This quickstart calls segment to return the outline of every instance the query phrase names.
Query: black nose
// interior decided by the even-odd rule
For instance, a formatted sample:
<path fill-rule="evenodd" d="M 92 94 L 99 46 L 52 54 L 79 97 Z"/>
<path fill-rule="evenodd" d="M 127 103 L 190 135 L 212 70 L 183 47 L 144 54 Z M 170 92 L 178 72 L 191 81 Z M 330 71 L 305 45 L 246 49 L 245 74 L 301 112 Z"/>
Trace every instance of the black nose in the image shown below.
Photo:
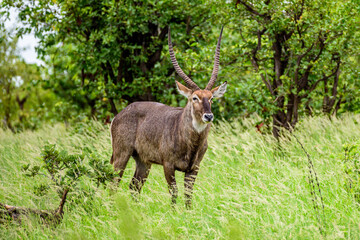
<path fill-rule="evenodd" d="M 204 120 L 208 121 L 208 122 L 212 121 L 214 117 L 212 113 L 205 113 L 204 116 Z"/>

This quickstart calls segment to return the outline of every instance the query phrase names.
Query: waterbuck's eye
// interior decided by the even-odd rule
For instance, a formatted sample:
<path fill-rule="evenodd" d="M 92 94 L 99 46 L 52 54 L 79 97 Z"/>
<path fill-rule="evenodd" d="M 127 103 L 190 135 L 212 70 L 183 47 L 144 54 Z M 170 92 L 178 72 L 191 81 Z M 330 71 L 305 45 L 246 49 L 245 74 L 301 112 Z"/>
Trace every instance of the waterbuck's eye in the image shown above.
<path fill-rule="evenodd" d="M 197 101 L 198 99 L 199 98 L 193 97 L 193 101 Z"/>

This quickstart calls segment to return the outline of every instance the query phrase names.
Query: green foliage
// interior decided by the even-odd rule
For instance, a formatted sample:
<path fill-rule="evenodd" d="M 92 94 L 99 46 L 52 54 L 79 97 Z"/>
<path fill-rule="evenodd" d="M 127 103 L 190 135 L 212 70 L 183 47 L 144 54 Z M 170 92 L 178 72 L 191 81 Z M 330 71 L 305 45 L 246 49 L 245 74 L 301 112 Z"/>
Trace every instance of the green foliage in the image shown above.
<path fill-rule="evenodd" d="M 42 0 L 33 5 L 19 1 L 4 1 L 3 7 L 15 7 L 20 11 L 19 17 L 27 26 L 19 30 L 19 35 L 34 29 L 36 36 L 40 39 L 39 54 L 49 66 L 48 79 L 48 85 L 55 93 L 69 102 L 81 111 L 86 110 L 98 118 L 104 118 L 111 113 L 116 114 L 118 110 L 124 107 L 126 103 L 141 100 L 154 100 L 170 104 L 172 100 L 171 95 L 175 93 L 173 68 L 168 58 L 166 41 L 168 26 L 173 25 L 175 44 L 181 47 L 181 53 L 191 48 L 196 51 L 186 52 L 189 61 L 207 44 L 202 37 L 196 39 L 192 36 L 208 35 L 210 31 L 210 22 L 206 20 L 211 16 L 211 8 L 212 1 L 185 1 L 181 0 L 173 1 L 135 1 L 131 0 L 121 1 L 70 1 L 64 0 L 58 1 Z M 212 46 L 217 43 L 213 38 Z M 186 69 L 194 66 L 189 64 Z M 183 59 L 179 58 L 181 64 Z"/>
<path fill-rule="evenodd" d="M 93 170 L 90 174 L 89 176 L 92 180 L 96 182 L 97 186 L 101 185 L 99 184 L 105 185 L 110 181 L 111 181 L 116 177 L 119 175 L 113 171 L 113 168 L 109 163 L 108 159 L 102 159 L 98 154 L 94 153 L 89 156 L 89 165 Z"/>
<path fill-rule="evenodd" d="M 17 36 L 33 31 L 40 41 L 36 51 L 47 66 L 39 70 L 26 80 L 21 88 L 14 88 L 13 93 L 19 92 L 20 100 L 31 92 L 23 111 L 19 111 L 15 103 L 16 94 L 6 94 L 12 110 L 10 119 L 13 125 L 35 128 L 43 121 L 88 122 L 92 117 L 107 122 L 128 104 L 135 101 L 157 101 L 174 106 L 185 106 L 186 100 L 176 92 L 174 81 L 177 76 L 168 56 L 167 37 L 168 26 L 172 26 L 172 31 L 175 53 L 181 67 L 200 87 L 204 87 L 209 79 L 212 70 L 215 45 L 221 26 L 225 25 L 221 51 L 221 64 L 217 84 L 226 80 L 230 84 L 227 93 L 212 106 L 217 120 L 247 117 L 255 113 L 261 117 L 257 123 L 269 126 L 274 123 L 287 128 L 294 128 L 301 117 L 311 114 L 340 114 L 348 111 L 359 112 L 359 100 L 358 96 L 360 71 L 359 66 L 359 6 L 356 1 L 333 0 L 260 1 L 205 1 L 201 0 L 191 1 L 179 0 L 147 1 L 96 1 L 42 0 L 33 2 L 3 0 L 0 6 L 1 19 L 7 18 L 10 9 L 16 8 L 23 26 L 17 29 Z"/>
<path fill-rule="evenodd" d="M 246 109 L 250 112 L 256 112 L 262 116 L 267 124 L 271 118 L 277 131 L 277 127 L 294 128 L 301 115 L 325 113 L 330 115 L 356 105 L 357 99 L 349 96 L 354 96 L 354 90 L 358 88 L 359 64 L 354 64 L 352 55 L 358 55 L 359 49 L 358 39 L 359 29 L 359 4 L 355 1 L 325 1 L 321 0 L 315 1 L 301 0 L 297 1 L 234 1 L 230 4 L 223 0 L 218 4 L 224 6 L 223 11 L 230 26 L 240 32 L 237 44 L 233 45 L 242 64 L 234 65 L 245 71 L 254 71 L 244 80 L 237 95 L 244 96 Z"/>
<path fill-rule="evenodd" d="M 0 127 L 4 128 L 8 128 L 14 132 L 18 132 L 24 129 L 36 129 L 44 122 L 52 120 L 57 120 L 56 113 L 52 111 L 54 106 L 55 98 L 51 92 L 43 88 L 41 74 L 41 68 L 33 64 L 28 64 L 23 61 L 19 55 L 21 50 L 17 46 L 18 39 L 12 31 L 1 31 L 0 36 L 0 111 L 0 117 L 3 121 L 0 122 Z"/>
<path fill-rule="evenodd" d="M 66 189 L 73 193 L 70 201 L 72 208 L 78 205 L 82 205 L 84 198 L 93 199 L 95 192 L 92 190 L 88 191 L 84 186 L 77 187 L 81 178 L 86 176 L 96 183 L 97 187 L 101 185 L 105 186 L 117 176 L 112 167 L 108 161 L 101 160 L 99 156 L 92 152 L 87 147 L 82 154 L 69 154 L 64 150 L 59 151 L 55 144 L 46 144 L 41 151 L 41 164 L 31 166 L 27 164 L 21 167 L 27 177 L 34 177 L 39 175 L 47 177 L 51 182 L 51 184 L 42 184 L 34 186 L 34 194 L 41 197 L 47 194 L 50 188 L 55 189 L 59 196 L 61 198 Z"/>
<path fill-rule="evenodd" d="M 137 202 L 133 201 L 128 187 L 135 170 L 135 161 L 131 158 L 124 173 L 123 180 L 117 189 L 97 187 L 97 182 L 86 176 L 80 177 L 77 187 L 82 190 L 71 192 L 62 222 L 55 228 L 45 228 L 34 221 L 22 226 L 9 225 L 0 229 L 0 239 L 61 239 L 65 238 L 78 239 L 96 239 L 100 238 L 117 239 L 133 238 L 140 239 L 224 239 L 232 238 L 261 239 L 321 239 L 317 217 L 313 208 L 308 178 L 307 158 L 299 144 L 289 136 L 276 140 L 271 136 L 259 134 L 253 126 L 259 118 L 220 123 L 213 128 L 208 139 L 209 147 L 202 162 L 194 190 L 193 209 L 188 211 L 184 206 L 183 185 L 184 175 L 177 171 L 176 178 L 179 188 L 178 205 L 172 208 L 162 166 L 154 165 Z M 95 153 L 98 158 L 109 164 L 111 153 L 111 144 L 108 128 L 97 122 L 93 122 L 88 126 L 82 125 L 86 131 L 75 133 L 72 128 L 67 128 L 62 124 L 50 125 L 35 131 L 27 131 L 17 134 L 0 131 L 0 151 L 2 167 L 0 177 L 0 202 L 18 206 L 24 206 L 40 209 L 53 209 L 57 207 L 58 195 L 49 190 L 45 197 L 38 197 L 33 191 L 34 186 L 49 184 L 49 180 L 39 175 L 34 182 L 19 171 L 22 165 L 42 165 L 43 161 L 39 156 L 41 147 L 48 142 L 57 144 L 55 150 L 60 153 L 64 148 L 73 155 L 86 155 L 85 164 L 90 171 L 88 152 Z M 329 239 L 345 238 L 357 239 L 359 235 L 360 208 L 354 194 L 348 191 L 348 175 L 344 173 L 344 155 L 343 144 L 358 138 L 360 115 L 344 115 L 340 118 L 331 120 L 326 117 L 306 118 L 301 121 L 294 133 L 310 155 L 320 183 L 325 208 L 324 214 L 327 225 L 323 229 Z M 282 153 L 278 152 L 280 142 Z"/>
<path fill-rule="evenodd" d="M 80 178 L 87 174 L 89 171 L 86 166 L 84 160 L 84 155 L 70 155 L 64 150 L 60 151 L 57 149 L 55 144 L 48 144 L 43 147 L 41 154 L 42 163 L 39 165 L 30 166 L 30 164 L 25 165 L 21 168 L 25 171 L 26 176 L 33 177 L 40 175 L 47 177 L 52 183 L 61 197 L 65 189 L 74 189 Z"/>
<path fill-rule="evenodd" d="M 45 184 L 41 184 L 37 186 L 34 186 L 34 194 L 37 196 L 41 196 L 39 197 L 45 196 L 48 192 L 50 188 L 50 186 Z"/>

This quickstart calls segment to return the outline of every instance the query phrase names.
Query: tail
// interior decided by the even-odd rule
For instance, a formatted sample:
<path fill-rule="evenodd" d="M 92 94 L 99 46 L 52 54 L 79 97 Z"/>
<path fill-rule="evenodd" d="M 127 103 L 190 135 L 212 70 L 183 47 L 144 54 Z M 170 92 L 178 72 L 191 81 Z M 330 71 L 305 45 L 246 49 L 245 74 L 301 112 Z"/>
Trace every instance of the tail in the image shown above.
<path fill-rule="evenodd" d="M 112 148 L 113 147 L 113 143 L 112 145 L 113 142 L 112 131 L 111 132 L 112 128 L 112 125 L 115 118 L 115 116 L 111 122 L 110 127 L 111 144 Z M 113 164 L 114 160 L 114 155 L 113 157 L 114 153 L 113 152 L 110 160 L 110 164 Z"/>

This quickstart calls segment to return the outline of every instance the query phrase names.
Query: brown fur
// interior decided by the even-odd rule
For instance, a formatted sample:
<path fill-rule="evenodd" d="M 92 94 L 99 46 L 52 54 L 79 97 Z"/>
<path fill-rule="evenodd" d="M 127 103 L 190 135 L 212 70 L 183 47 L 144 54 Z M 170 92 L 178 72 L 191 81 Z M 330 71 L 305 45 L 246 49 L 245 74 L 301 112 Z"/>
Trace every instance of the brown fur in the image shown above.
<path fill-rule="evenodd" d="M 206 123 L 201 119 L 204 113 L 211 113 L 211 99 L 214 91 L 202 90 L 198 90 L 194 92 L 177 82 L 178 86 L 180 92 L 188 97 L 188 102 L 185 108 L 173 107 L 167 106 L 163 104 L 154 102 L 136 102 L 129 105 L 115 117 L 111 125 L 112 142 L 113 152 L 111 162 L 116 170 L 120 171 L 119 175 L 121 180 L 125 167 L 131 155 L 136 160 L 136 170 L 130 185 L 130 189 L 140 192 L 142 186 L 145 182 L 150 170 L 152 164 L 158 164 L 163 165 L 164 169 L 165 177 L 168 183 L 173 203 L 176 203 L 177 191 L 175 179 L 175 170 L 185 172 L 185 189 L 186 203 L 189 208 L 191 201 L 191 195 L 194 182 L 199 169 L 200 163 L 207 149 L 207 137 L 210 129 L 211 123 Z M 199 132 L 194 126 L 194 122 L 204 129 Z M 197 96 L 196 100 L 192 99 Z"/>

